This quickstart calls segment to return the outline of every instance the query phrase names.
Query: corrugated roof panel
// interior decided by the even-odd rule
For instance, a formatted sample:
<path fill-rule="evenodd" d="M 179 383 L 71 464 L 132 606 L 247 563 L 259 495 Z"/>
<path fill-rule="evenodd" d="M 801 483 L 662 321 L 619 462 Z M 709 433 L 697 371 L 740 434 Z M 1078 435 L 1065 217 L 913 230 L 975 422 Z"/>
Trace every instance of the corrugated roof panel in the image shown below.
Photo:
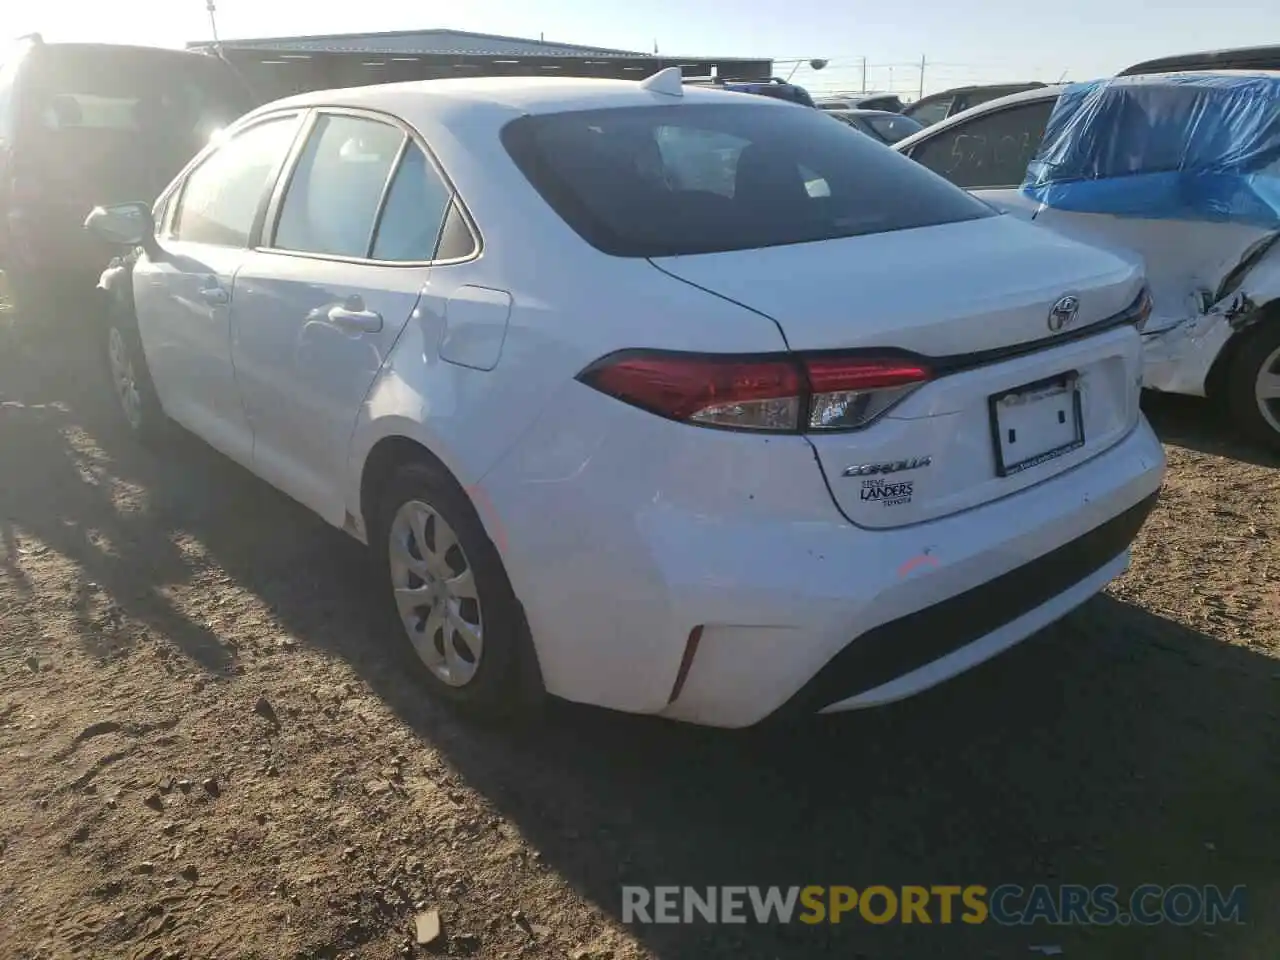
<path fill-rule="evenodd" d="M 287 51 L 297 53 L 361 53 L 395 55 L 447 55 L 464 56 L 592 58 L 649 57 L 653 55 L 638 52 L 450 30 L 437 29 L 383 33 L 261 38 L 221 41 L 224 49 Z M 187 45 L 191 47 L 209 47 L 210 43 L 200 42 Z"/>

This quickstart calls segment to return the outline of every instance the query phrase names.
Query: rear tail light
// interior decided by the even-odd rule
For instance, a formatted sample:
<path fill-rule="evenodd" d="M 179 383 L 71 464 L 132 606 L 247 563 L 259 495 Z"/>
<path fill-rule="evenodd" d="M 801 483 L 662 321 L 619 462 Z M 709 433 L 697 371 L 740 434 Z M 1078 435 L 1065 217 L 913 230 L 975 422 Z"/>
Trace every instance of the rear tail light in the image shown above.
<path fill-rule="evenodd" d="M 794 433 L 851 430 L 864 428 L 931 378 L 930 368 L 913 358 L 821 354 L 715 355 L 626 350 L 598 361 L 579 374 L 579 381 L 624 402 L 672 420 L 725 429 Z"/>

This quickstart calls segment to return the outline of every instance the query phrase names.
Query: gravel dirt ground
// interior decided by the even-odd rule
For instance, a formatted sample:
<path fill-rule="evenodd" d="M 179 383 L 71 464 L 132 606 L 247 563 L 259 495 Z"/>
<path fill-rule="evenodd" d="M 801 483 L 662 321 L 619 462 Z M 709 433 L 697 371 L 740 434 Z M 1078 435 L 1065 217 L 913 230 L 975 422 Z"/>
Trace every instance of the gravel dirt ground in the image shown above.
<path fill-rule="evenodd" d="M 159 455 L 139 449 L 121 428 L 84 330 L 19 328 L 0 336 L 0 958 L 385 958 L 434 953 L 491 958 L 945 958 L 1033 956 L 1269 959 L 1280 952 L 1280 461 L 1234 443 L 1202 402 L 1153 401 L 1150 412 L 1168 445 L 1171 471 L 1159 506 L 1136 544 L 1132 571 L 1080 611 L 987 666 L 909 702 L 771 733 L 721 733 L 558 704 L 535 727 L 513 731 L 472 727 L 421 697 L 404 652 L 393 643 L 360 546 L 190 438 Z M 1244 926 L 1071 928 L 940 925 L 632 926 L 622 924 L 620 885 L 1114 883 L 1124 888 L 1143 882 L 1248 886 Z M 436 909 L 443 931 L 429 949 L 413 945 L 414 915 Z"/>

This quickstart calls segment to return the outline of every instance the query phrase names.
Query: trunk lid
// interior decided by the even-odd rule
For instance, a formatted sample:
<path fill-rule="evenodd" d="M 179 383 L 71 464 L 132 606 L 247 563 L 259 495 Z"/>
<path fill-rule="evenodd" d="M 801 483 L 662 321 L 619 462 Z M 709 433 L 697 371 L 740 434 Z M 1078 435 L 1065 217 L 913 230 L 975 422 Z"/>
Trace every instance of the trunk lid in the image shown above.
<path fill-rule="evenodd" d="M 1115 444 L 1137 423 L 1141 349 L 1137 332 L 1130 325 L 1076 338 L 1072 332 L 1124 312 L 1136 299 L 1144 282 L 1139 264 L 1006 216 L 905 231 L 807 244 L 655 260 L 661 270 L 775 319 L 793 351 L 865 348 L 906 350 L 937 361 L 938 374 L 864 429 L 841 433 L 810 433 L 809 437 L 836 504 L 849 520 L 863 527 L 885 528 L 932 520 L 1005 496 L 1061 473 Z M 1057 334 L 1048 327 L 1051 310 L 1066 295 L 1078 300 L 1077 317 Z"/>
<path fill-rule="evenodd" d="M 775 319 L 793 350 L 864 347 L 899 348 L 934 356 L 1002 348 L 1047 337 L 1046 317 L 1059 298 L 1071 294 L 1081 301 L 1073 329 L 1115 314 L 1133 302 L 1141 283 L 1140 269 L 1119 257 L 1006 215 L 916 229 L 785 246 L 655 259 L 654 263 L 666 272 Z"/>

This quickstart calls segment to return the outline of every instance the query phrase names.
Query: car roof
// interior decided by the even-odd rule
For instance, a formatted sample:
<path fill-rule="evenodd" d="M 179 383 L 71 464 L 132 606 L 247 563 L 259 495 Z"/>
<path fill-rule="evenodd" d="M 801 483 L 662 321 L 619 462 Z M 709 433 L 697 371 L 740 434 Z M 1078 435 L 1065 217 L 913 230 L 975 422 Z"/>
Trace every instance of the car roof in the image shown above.
<path fill-rule="evenodd" d="M 763 109 L 794 106 L 787 101 L 726 91 L 712 87 L 685 84 L 679 97 L 654 92 L 637 81 L 565 77 L 479 77 L 435 79 L 308 92 L 267 103 L 253 114 L 292 107 L 335 106 L 385 111 L 410 118 L 429 103 L 437 107 L 447 106 L 456 111 L 497 111 L 514 115 L 541 114 L 614 107 L 688 103 L 724 103 L 727 96 L 735 103 L 752 103 Z"/>
<path fill-rule="evenodd" d="M 898 98 L 898 94 L 891 92 L 872 92 L 868 93 L 827 95 L 816 99 L 818 103 L 857 103 L 877 99 Z"/>
<path fill-rule="evenodd" d="M 48 41 L 31 37 L 24 37 L 19 40 L 31 42 L 34 49 L 42 49 L 56 51 L 60 54 L 91 53 L 106 52 L 111 53 L 153 56 L 159 58 L 172 58 L 190 61 L 193 56 L 206 60 L 215 60 L 221 63 L 220 58 L 204 52 L 134 44 L 125 44 L 76 41 L 72 42 Z"/>
<path fill-rule="evenodd" d="M 1029 81 L 1015 82 L 1011 81 L 1006 83 L 978 84 L 961 86 L 937 92 L 918 99 L 911 104 L 913 106 L 918 103 L 970 93 L 1004 89 L 1016 92 L 1039 89 L 1046 87 L 1045 83 L 1037 81 Z"/>
<path fill-rule="evenodd" d="M 872 117 L 902 118 L 903 114 L 886 110 L 855 108 L 844 108 L 846 109 L 828 110 L 824 112 L 837 116 Z"/>
<path fill-rule="evenodd" d="M 1117 76 L 1130 76 L 1178 71 L 1231 70 L 1280 70 L 1280 45 L 1261 46 L 1224 49 L 1161 57 L 1135 64 L 1120 72 Z"/>

